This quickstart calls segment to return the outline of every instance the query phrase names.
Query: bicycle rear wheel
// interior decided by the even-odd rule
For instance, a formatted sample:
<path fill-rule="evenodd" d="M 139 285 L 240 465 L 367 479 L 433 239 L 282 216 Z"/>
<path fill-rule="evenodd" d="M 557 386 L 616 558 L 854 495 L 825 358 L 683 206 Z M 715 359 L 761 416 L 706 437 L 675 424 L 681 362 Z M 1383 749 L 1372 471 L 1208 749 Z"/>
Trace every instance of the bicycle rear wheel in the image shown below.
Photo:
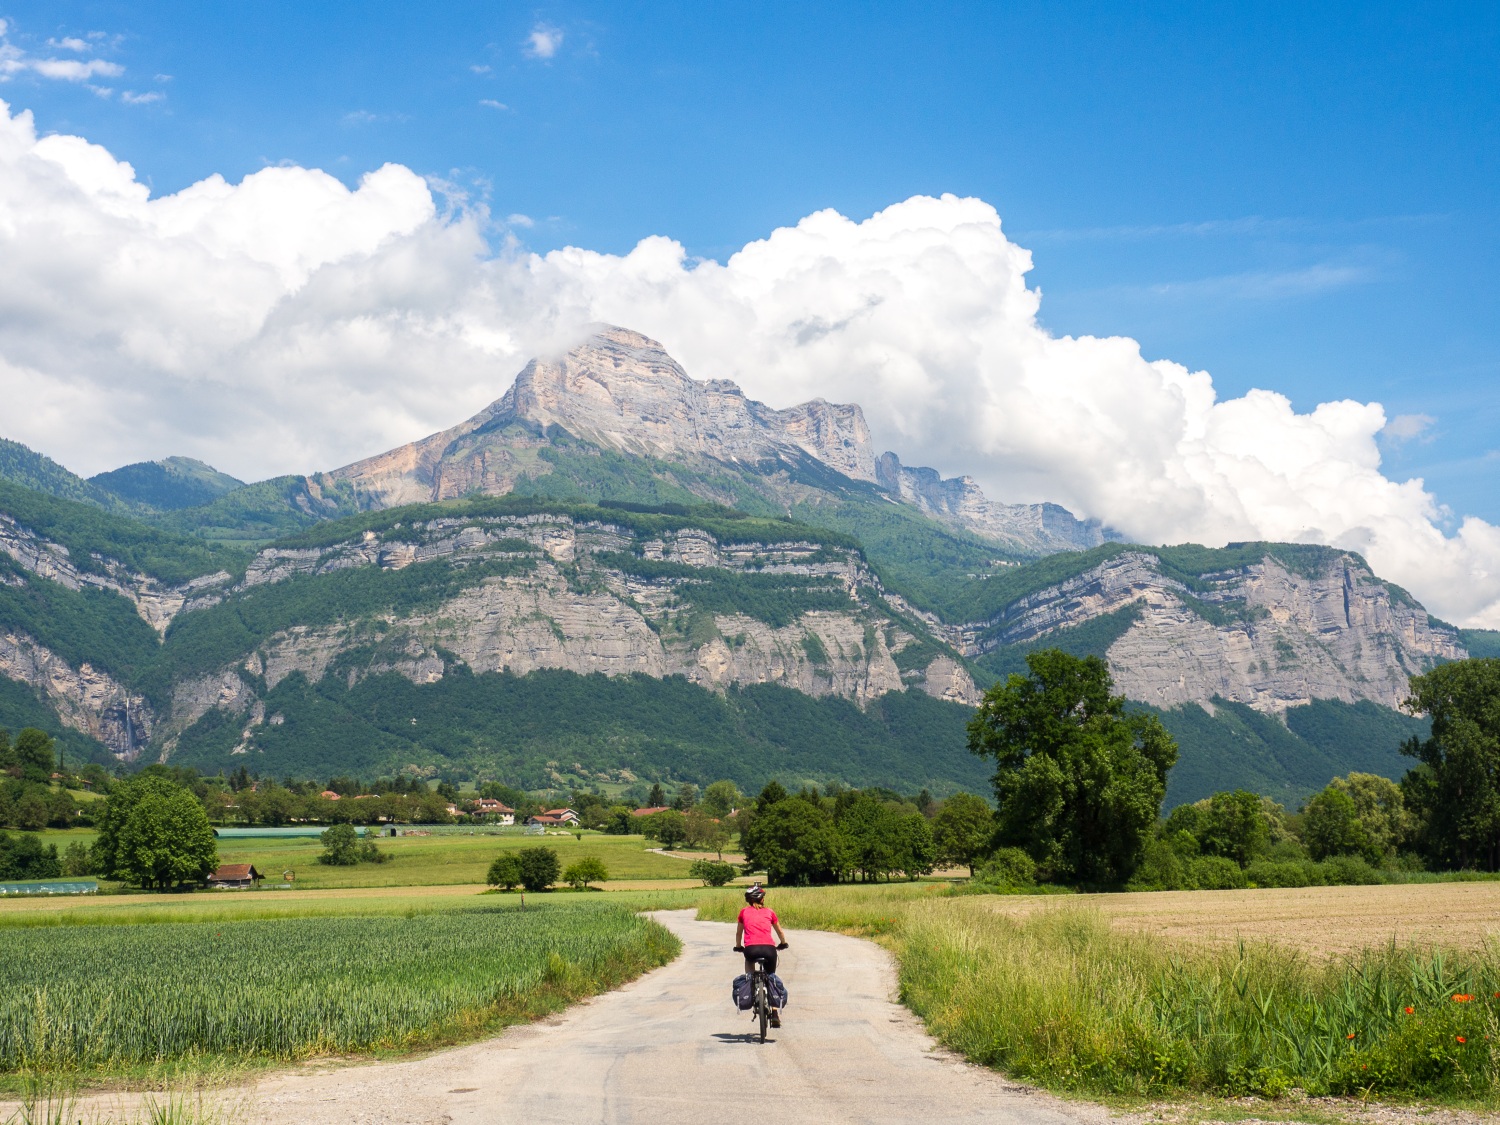
<path fill-rule="evenodd" d="M 759 1026 L 759 1039 L 762 1043 L 766 1042 L 769 1019 L 769 1002 L 766 987 L 764 981 L 758 981 L 756 989 L 756 1004 Z"/>

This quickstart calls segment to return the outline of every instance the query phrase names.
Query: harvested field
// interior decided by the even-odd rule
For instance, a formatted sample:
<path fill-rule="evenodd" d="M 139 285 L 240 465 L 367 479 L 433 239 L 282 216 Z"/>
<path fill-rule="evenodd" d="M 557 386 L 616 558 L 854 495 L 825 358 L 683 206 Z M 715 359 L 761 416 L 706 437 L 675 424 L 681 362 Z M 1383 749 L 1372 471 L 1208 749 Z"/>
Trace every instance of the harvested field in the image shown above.
<path fill-rule="evenodd" d="M 1338 953 L 1391 943 L 1475 950 L 1488 939 L 1500 938 L 1500 882 L 1463 882 L 1451 883 L 1214 891 L 1160 892 L 1037 898 L 1002 896 L 981 898 L 990 910 L 1020 916 L 1065 902 L 1100 909 L 1117 928 L 1128 928 L 1175 939 L 1229 941 L 1240 938 L 1273 940 L 1315 952 Z"/>

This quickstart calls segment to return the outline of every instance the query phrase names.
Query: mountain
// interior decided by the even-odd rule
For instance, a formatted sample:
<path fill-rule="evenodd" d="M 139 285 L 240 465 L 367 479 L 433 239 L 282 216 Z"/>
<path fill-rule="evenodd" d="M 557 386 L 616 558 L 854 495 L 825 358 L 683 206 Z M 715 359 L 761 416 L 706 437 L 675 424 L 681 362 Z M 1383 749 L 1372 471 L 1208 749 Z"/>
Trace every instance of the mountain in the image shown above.
<path fill-rule="evenodd" d="M 131 512 L 132 505 L 102 488 L 76 475 L 48 457 L 18 442 L 0 438 L 0 481 L 5 481 L 55 497 L 89 503 L 110 511 Z"/>
<path fill-rule="evenodd" d="M 1083 523 L 1056 505 L 1003 505 L 988 500 L 969 477 L 944 482 L 932 469 L 904 469 L 893 453 L 877 456 L 860 406 L 815 400 L 780 411 L 750 399 L 730 380 L 693 380 L 659 343 L 630 330 L 606 326 L 561 357 L 528 362 L 503 397 L 459 426 L 327 474 L 333 481 L 350 483 L 360 507 L 375 508 L 482 493 L 495 495 L 528 490 L 570 467 L 548 454 L 578 446 L 617 453 L 664 468 L 668 481 L 691 499 L 740 505 L 753 499 L 780 511 L 812 501 L 809 492 L 849 493 L 851 486 L 866 485 L 863 495 L 899 500 L 925 516 L 1013 553 L 1031 556 L 1101 543 L 1112 536 L 1095 523 Z M 599 481 L 602 491 L 631 491 L 629 480 Z M 633 494 L 590 498 L 634 500 Z"/>
<path fill-rule="evenodd" d="M 89 478 L 89 483 L 128 502 L 162 511 L 172 511 L 204 505 L 231 491 L 244 487 L 245 483 L 198 460 L 184 457 L 170 457 L 160 461 L 135 463 Z"/>
<path fill-rule="evenodd" d="M 202 505 L 158 510 L 181 492 L 152 492 L 165 479 L 228 487 L 209 467 L 176 459 L 83 481 L 23 446 L 7 463 L 47 492 L 0 481 L 0 726 L 44 720 L 81 753 L 305 775 L 397 769 L 543 785 L 626 779 L 838 781 L 946 789 L 983 785 L 984 765 L 964 752 L 963 725 L 981 689 L 1049 645 L 1106 658 L 1121 692 L 1162 715 L 1183 749 L 1168 792 L 1173 803 L 1239 785 L 1294 803 L 1351 767 L 1401 775 L 1400 744 L 1423 726 L 1399 711 L 1411 675 L 1468 653 L 1500 651 L 1500 635 L 1449 628 L 1351 552 L 1305 545 L 1248 542 L 1221 549 L 1135 546 L 1055 505 L 993 502 L 969 479 L 903 465 L 894 453 L 875 453 L 860 407 L 815 401 L 780 411 L 749 399 L 731 382 L 694 380 L 651 339 L 608 327 L 563 356 L 532 360 L 492 406 L 450 430 L 340 469 L 229 488 Z"/>

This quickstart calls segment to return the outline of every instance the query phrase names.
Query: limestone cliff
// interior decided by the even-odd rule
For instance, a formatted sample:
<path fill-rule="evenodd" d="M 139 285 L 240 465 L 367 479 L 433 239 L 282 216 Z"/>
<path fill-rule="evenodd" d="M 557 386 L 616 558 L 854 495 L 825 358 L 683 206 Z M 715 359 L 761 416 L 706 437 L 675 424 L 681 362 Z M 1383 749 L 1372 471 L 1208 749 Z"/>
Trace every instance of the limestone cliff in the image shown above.
<path fill-rule="evenodd" d="M 972 655 L 1007 645 L 1034 645 L 1057 633 L 1125 609 L 1135 609 L 1134 621 L 1108 648 L 1107 657 L 1118 688 L 1129 697 L 1164 708 L 1222 698 L 1275 714 L 1316 699 L 1367 700 L 1395 708 L 1407 697 L 1409 678 L 1441 661 L 1467 656 L 1456 632 L 1435 622 L 1410 598 L 1377 579 L 1358 556 L 1330 550 L 1319 561 L 1291 566 L 1269 551 L 1254 563 L 1196 576 L 1192 584 L 1166 573 L 1159 555 L 1144 550 L 1119 553 L 1065 581 L 1020 598 L 992 619 L 955 632 L 953 639 Z"/>
<path fill-rule="evenodd" d="M 475 673 L 565 669 L 582 674 L 678 676 L 713 691 L 747 684 L 778 684 L 812 696 L 839 695 L 861 704 L 914 685 L 941 699 L 973 705 L 979 693 L 963 663 L 938 651 L 914 663 L 901 657 L 903 650 L 926 652 L 933 640 L 921 622 L 884 610 L 878 582 L 855 551 L 796 539 L 721 539 L 697 526 L 651 531 L 551 513 L 480 518 L 440 517 L 318 548 L 266 548 L 237 583 L 199 594 L 185 612 L 201 612 L 295 579 L 307 581 L 362 570 L 388 573 L 426 565 L 434 584 L 454 587 L 450 596 L 386 613 L 352 613 L 322 626 L 289 621 L 231 662 L 179 683 L 160 745 L 167 753 L 181 732 L 213 710 L 244 717 L 247 745 L 266 712 L 259 699 L 296 672 L 314 683 L 336 673 L 352 686 L 367 676 L 393 672 L 419 684 L 436 682 L 458 664 Z"/>
<path fill-rule="evenodd" d="M 96 589 L 109 591 L 129 600 L 141 618 L 162 634 L 188 600 L 200 591 L 212 588 L 230 579 L 226 573 L 210 575 L 179 586 L 170 586 L 150 576 L 132 571 L 117 560 L 95 555 L 87 568 L 81 567 L 65 548 L 22 526 L 5 513 L 0 513 L 0 553 L 7 556 L 24 571 L 59 584 L 71 590 Z"/>
<path fill-rule="evenodd" d="M 145 699 L 86 663 L 75 669 L 53 652 L 21 632 L 0 630 L 0 675 L 27 685 L 54 708 L 63 725 L 99 740 L 120 759 L 134 760 L 151 739 L 156 717 Z"/>
<path fill-rule="evenodd" d="M 1124 538 L 1096 521 L 1081 521 L 1058 504 L 1002 504 L 989 499 L 971 477 L 943 478 L 935 469 L 903 466 L 895 453 L 887 452 L 876 461 L 876 479 L 885 489 L 931 518 L 968 530 L 1018 554 L 1040 554 L 1085 549 Z"/>

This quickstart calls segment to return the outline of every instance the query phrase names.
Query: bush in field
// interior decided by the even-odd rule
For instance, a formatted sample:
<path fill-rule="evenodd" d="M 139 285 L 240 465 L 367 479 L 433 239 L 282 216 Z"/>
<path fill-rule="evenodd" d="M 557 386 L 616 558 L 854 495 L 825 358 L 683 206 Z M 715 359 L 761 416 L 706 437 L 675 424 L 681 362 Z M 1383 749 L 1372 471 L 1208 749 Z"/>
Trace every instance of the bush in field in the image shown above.
<path fill-rule="evenodd" d="M 608 868 L 599 858 L 591 857 L 584 857 L 569 865 L 562 873 L 562 879 L 576 890 L 583 890 L 591 883 L 607 881 L 609 876 Z"/>
<path fill-rule="evenodd" d="M 736 869 L 731 863 L 715 860 L 696 860 L 690 865 L 689 872 L 692 877 L 699 879 L 707 886 L 717 887 L 726 885 L 735 877 Z"/>
<path fill-rule="evenodd" d="M 1018 848 L 1010 847 L 1000 849 L 987 859 L 975 877 L 975 882 L 1007 889 L 1021 889 L 1033 887 L 1036 881 L 1036 864 L 1026 852 Z"/>
<path fill-rule="evenodd" d="M 358 838 L 354 826 L 347 824 L 336 824 L 321 833 L 320 840 L 324 848 L 323 853 L 317 857 L 317 862 L 324 865 L 341 866 L 353 866 L 359 862 Z"/>
<path fill-rule="evenodd" d="M 1054 648 L 1027 655 L 1028 676 L 1013 675 L 990 689 L 968 727 L 969 750 L 996 759 L 997 842 L 1026 849 L 1049 879 L 1110 884 L 1124 882 L 1136 868 L 1157 819 L 1165 792 L 1166 773 L 1176 761 L 1177 746 L 1156 717 L 1127 711 L 1125 697 L 1111 695 L 1112 684 L 1106 663 L 1097 657 L 1077 658 Z"/>
<path fill-rule="evenodd" d="M 560 870 L 560 862 L 557 852 L 549 847 L 532 847 L 518 850 L 518 854 L 521 870 L 520 881 L 527 891 L 540 892 L 546 890 L 558 881 Z"/>
<path fill-rule="evenodd" d="M 522 883 L 523 876 L 521 860 L 518 852 L 514 850 L 507 850 L 500 853 L 492 862 L 487 873 L 487 883 L 507 891 L 513 890 Z"/>
<path fill-rule="evenodd" d="M 1247 884 L 1246 872 L 1231 859 L 1219 856 L 1201 856 L 1191 862 L 1188 867 L 1188 877 L 1193 887 L 1202 890 L 1219 890 L 1244 888 Z"/>
<path fill-rule="evenodd" d="M 1181 849 L 1173 844 L 1177 841 L 1160 838 L 1150 840 L 1146 845 L 1141 862 L 1127 885 L 1127 890 L 1140 891 L 1156 891 L 1189 889 L 1191 885 L 1187 866 L 1196 856 L 1196 841 L 1185 833 L 1178 833 L 1192 842 L 1192 850 L 1185 859 Z"/>
<path fill-rule="evenodd" d="M 1245 872 L 1248 882 L 1256 887 L 1277 888 L 1298 888 L 1310 886 L 1315 873 L 1310 873 L 1307 864 L 1302 862 L 1279 862 L 1267 860 L 1250 863 Z"/>

